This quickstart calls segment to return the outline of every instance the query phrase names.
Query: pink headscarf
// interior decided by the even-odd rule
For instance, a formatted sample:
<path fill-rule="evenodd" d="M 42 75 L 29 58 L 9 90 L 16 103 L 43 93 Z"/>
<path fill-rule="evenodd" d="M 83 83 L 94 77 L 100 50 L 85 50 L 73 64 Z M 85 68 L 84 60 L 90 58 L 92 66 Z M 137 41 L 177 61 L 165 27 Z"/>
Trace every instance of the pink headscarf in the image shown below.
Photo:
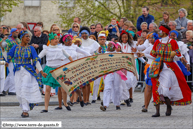
<path fill-rule="evenodd" d="M 64 42 L 67 37 L 70 36 L 72 40 L 73 38 L 73 36 L 69 34 L 67 34 L 63 37 L 62 41 Z"/>
<path fill-rule="evenodd" d="M 108 42 L 111 43 L 115 46 L 115 47 L 117 50 L 118 46 L 122 47 L 117 43 L 115 43 L 112 41 Z"/>

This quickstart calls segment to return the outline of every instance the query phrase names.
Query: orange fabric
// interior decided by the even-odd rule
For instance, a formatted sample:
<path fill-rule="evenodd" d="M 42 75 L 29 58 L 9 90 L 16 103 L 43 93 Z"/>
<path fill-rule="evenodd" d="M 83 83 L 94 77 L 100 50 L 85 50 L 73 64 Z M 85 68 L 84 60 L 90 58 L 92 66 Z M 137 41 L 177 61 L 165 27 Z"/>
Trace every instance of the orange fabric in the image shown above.
<path fill-rule="evenodd" d="M 146 64 L 145 66 L 144 73 L 146 76 L 147 70 L 149 68 L 150 64 Z"/>
<path fill-rule="evenodd" d="M 48 39 L 47 46 L 51 45 L 50 44 L 50 41 Z"/>

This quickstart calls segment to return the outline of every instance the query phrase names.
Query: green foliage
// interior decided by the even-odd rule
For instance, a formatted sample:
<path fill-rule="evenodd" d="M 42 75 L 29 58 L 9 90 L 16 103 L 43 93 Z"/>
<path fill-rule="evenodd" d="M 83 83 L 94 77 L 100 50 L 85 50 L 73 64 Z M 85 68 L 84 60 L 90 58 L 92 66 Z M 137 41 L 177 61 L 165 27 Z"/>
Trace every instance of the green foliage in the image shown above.
<path fill-rule="evenodd" d="M 21 0 L 0 0 L 0 20 L 2 16 L 3 17 L 4 16 L 6 12 L 12 12 L 13 5 L 14 6 L 18 6 L 19 3 L 23 3 L 22 2 Z"/>
<path fill-rule="evenodd" d="M 74 0 L 74 7 L 68 8 L 69 2 L 65 2 L 59 6 L 62 13 L 58 14 L 61 19 L 62 20 L 58 22 L 65 28 L 70 28 L 73 21 L 74 17 L 78 17 L 82 18 L 81 25 L 91 25 L 91 24 L 100 22 L 104 25 L 106 25 L 110 24 L 111 19 L 115 17 L 118 21 L 123 17 L 125 17 L 136 25 L 137 18 L 141 15 L 142 15 L 142 8 L 143 6 L 147 6 L 151 9 L 149 13 L 155 17 L 155 21 L 158 25 L 162 19 L 162 15 L 164 11 L 168 11 L 170 14 L 171 19 L 173 19 L 173 20 L 177 18 L 178 14 L 177 12 L 180 7 L 181 9 L 182 3 L 188 3 L 186 2 L 190 0 Z M 56 4 L 60 1 L 55 1 Z M 190 9 L 192 9 L 193 8 L 191 5 Z M 188 7 L 183 7 L 186 8 Z M 193 11 L 192 14 L 193 16 Z"/>
<path fill-rule="evenodd" d="M 188 17 L 186 18 L 191 19 L 193 20 L 193 0 L 190 0 L 190 3 L 191 7 L 190 5 L 187 11 L 188 11 Z"/>

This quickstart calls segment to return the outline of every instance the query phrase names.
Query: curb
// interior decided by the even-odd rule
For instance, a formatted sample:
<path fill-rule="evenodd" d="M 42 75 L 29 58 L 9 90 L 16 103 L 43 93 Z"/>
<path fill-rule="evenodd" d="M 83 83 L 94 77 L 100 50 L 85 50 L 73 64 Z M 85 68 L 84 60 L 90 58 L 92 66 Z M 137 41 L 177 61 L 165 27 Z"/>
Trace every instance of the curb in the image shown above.
<path fill-rule="evenodd" d="M 19 106 L 19 102 L 0 102 L 0 106 Z M 58 104 L 58 102 L 54 102 L 56 101 L 52 102 L 49 102 L 49 106 L 57 106 Z M 42 103 L 38 103 L 38 106 L 44 106 L 44 102 L 40 102 Z"/>

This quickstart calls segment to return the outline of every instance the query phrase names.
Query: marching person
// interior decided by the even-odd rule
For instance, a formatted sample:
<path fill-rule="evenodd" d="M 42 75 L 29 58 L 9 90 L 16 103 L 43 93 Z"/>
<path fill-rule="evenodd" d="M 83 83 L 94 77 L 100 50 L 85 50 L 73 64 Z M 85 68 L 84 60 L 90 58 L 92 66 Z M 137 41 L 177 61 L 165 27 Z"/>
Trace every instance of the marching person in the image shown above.
<path fill-rule="evenodd" d="M 90 30 L 88 27 L 82 26 L 84 27 L 81 27 L 79 36 L 81 37 L 82 43 L 82 47 L 86 47 L 89 52 L 90 50 L 90 54 L 93 55 L 94 55 L 99 48 L 100 46 L 96 41 L 89 38 Z M 90 90 L 90 84 L 87 84 L 87 85 L 83 87 L 82 92 L 83 90 L 83 95 L 84 103 L 86 103 L 86 105 L 91 103 L 89 102 Z M 98 36 L 97 37 L 98 39 Z"/>
<path fill-rule="evenodd" d="M 9 73 L 7 77 L 6 78 L 4 86 L 4 90 L 3 93 L 6 94 L 6 91 L 9 90 L 8 93 L 8 95 L 16 95 L 15 90 L 14 75 L 13 68 L 14 70 L 14 62 L 15 64 L 14 60 L 15 62 L 14 57 L 9 63 L 8 67 Z M 8 54 L 10 50 L 13 46 L 18 45 L 21 43 L 20 39 L 18 37 L 19 32 L 16 28 L 12 28 L 11 30 L 11 34 L 9 36 L 5 41 L 7 42 L 7 45 L 6 50 Z"/>
<path fill-rule="evenodd" d="M 55 90 L 56 87 L 61 87 L 59 83 L 53 78 L 50 72 L 50 71 L 54 70 L 59 67 L 65 64 L 65 61 L 64 61 L 66 58 L 71 61 L 73 61 L 72 57 L 65 51 L 61 44 L 59 45 L 58 46 L 59 40 L 58 35 L 54 33 L 50 33 L 49 35 L 50 45 L 48 46 L 44 45 L 43 48 L 43 49 L 39 55 L 38 54 L 39 58 L 44 58 L 42 57 L 46 56 L 46 66 L 43 71 L 46 73 L 47 73 L 47 77 L 42 77 L 42 81 L 45 86 L 46 84 L 45 101 L 45 109 L 40 112 L 43 113 L 47 113 L 48 111 L 48 107 L 50 98 L 50 94 L 51 88 L 52 86 Z M 67 94 L 63 88 L 60 88 L 62 92 L 62 94 L 64 105 L 68 111 L 71 111 L 71 109 L 67 104 Z M 62 109 L 62 106 L 59 102 L 59 107 L 56 109 Z"/>
<path fill-rule="evenodd" d="M 63 44 L 63 48 L 70 54 L 73 60 L 77 60 L 77 54 L 80 53 L 84 55 L 85 56 L 90 56 L 92 55 L 88 52 L 82 49 L 76 45 L 72 44 L 72 39 L 73 39 L 72 35 L 68 34 L 65 34 L 65 36 L 64 34 L 60 40 L 60 44 L 61 43 Z M 83 102 L 81 94 L 81 91 L 80 90 L 76 90 L 77 95 L 78 94 L 80 102 L 81 107 L 82 107 L 86 104 L 87 106 L 87 101 L 86 103 L 85 98 L 84 95 L 85 95 L 83 92 L 83 96 L 84 102 Z M 67 60 L 65 60 L 65 64 L 68 63 L 70 62 Z M 60 99 L 60 94 L 58 94 L 58 99 Z M 84 87 L 83 88 L 84 90 Z"/>
<path fill-rule="evenodd" d="M 33 107 L 42 101 L 41 92 L 40 94 L 39 86 L 41 85 L 41 81 L 40 80 L 37 76 L 34 66 L 39 70 L 43 77 L 45 77 L 48 75 L 47 74 L 43 72 L 40 63 L 40 59 L 39 59 L 35 50 L 34 47 L 28 45 L 28 44 L 30 41 L 30 37 L 27 31 L 23 31 L 21 34 L 20 38 L 21 40 L 21 44 L 15 45 L 10 49 L 7 55 L 7 61 L 6 65 L 7 67 L 10 63 L 12 59 L 14 59 L 14 63 L 16 63 L 14 68 L 15 76 L 14 81 L 16 92 L 16 96 L 20 104 L 21 109 L 22 107 L 23 113 L 20 115 L 24 118 L 29 116 L 28 112 L 33 109 Z M 31 64 L 31 60 L 33 64 L 32 66 Z M 13 77 L 12 80 L 13 82 Z"/>
<path fill-rule="evenodd" d="M 106 42 L 106 35 L 104 34 L 99 34 L 98 37 L 98 41 L 100 45 L 99 50 L 98 48 L 97 54 L 102 54 L 106 52 L 107 50 L 107 45 L 105 44 Z M 101 79 L 101 77 L 97 78 L 94 82 L 93 92 L 92 103 L 95 103 L 97 99 L 98 92 Z"/>
<path fill-rule="evenodd" d="M 160 115 L 160 105 L 161 103 L 165 103 L 167 105 L 167 109 L 165 114 L 166 116 L 170 116 L 172 110 L 171 105 L 187 105 L 191 104 L 191 91 L 187 84 L 185 77 L 184 77 L 182 72 L 173 60 L 174 56 L 182 57 L 177 43 L 175 40 L 169 38 L 168 36 L 170 29 L 167 25 L 162 25 L 158 28 L 160 29 L 159 36 L 162 39 L 156 40 L 156 41 L 150 54 L 152 57 L 156 58 L 152 63 L 150 67 L 150 71 L 149 73 L 153 85 L 152 89 L 153 93 L 153 101 L 156 108 L 156 113 L 151 117 L 159 117 Z M 154 72 L 154 68 L 158 66 L 158 62 L 160 62 L 160 64 L 159 71 Z"/>
<path fill-rule="evenodd" d="M 6 40 L 7 37 L 6 36 L 2 39 L 1 37 L 0 40 L 0 62 L 1 62 L 4 63 L 2 65 L 0 64 L 0 96 L 5 96 L 5 94 L 3 94 L 5 79 L 5 64 L 4 66 L 5 63 L 2 62 L 6 62 L 5 61 L 5 57 L 4 59 L 3 52 L 5 52 L 5 50 L 2 45 L 2 42 Z"/>
<path fill-rule="evenodd" d="M 106 110 L 110 103 L 111 97 L 113 98 L 113 102 L 116 107 L 116 110 L 121 110 L 120 105 L 121 96 L 121 92 L 120 88 L 121 84 L 120 82 L 123 80 L 127 80 L 127 78 L 125 74 L 121 71 L 116 71 L 118 72 L 111 73 L 104 76 L 104 83 L 105 85 L 103 93 L 103 105 L 99 108 L 103 111 L 107 111 Z M 106 53 L 116 53 L 116 49 L 118 49 L 118 45 L 111 41 L 110 41 L 108 45 L 108 47 Z M 113 90 L 113 94 L 111 94 L 112 92 Z"/>

